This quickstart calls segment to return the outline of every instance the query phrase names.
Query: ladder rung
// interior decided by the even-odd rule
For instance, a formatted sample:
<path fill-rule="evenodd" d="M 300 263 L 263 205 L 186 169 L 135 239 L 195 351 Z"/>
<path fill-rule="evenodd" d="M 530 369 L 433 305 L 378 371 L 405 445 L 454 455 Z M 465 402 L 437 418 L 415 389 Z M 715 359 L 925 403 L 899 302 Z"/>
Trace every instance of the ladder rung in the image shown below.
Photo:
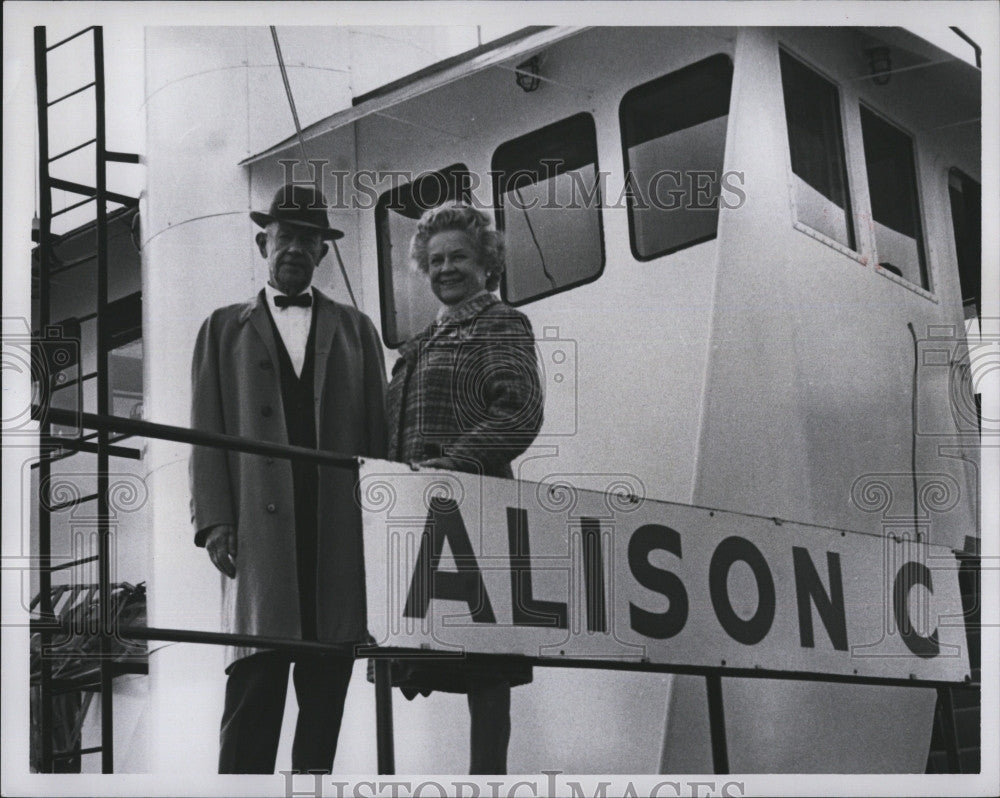
<path fill-rule="evenodd" d="M 47 103 L 47 106 L 50 107 L 71 97 L 96 85 L 96 81 L 91 81 L 91 82 L 80 87 L 54 100 Z"/>
<path fill-rule="evenodd" d="M 61 263 L 57 268 L 50 268 L 50 277 L 56 276 L 76 267 L 95 260 L 97 257 L 96 253 L 88 255 L 66 262 Z M 89 314 L 86 318 L 96 318 L 96 314 Z M 84 321 L 86 317 L 80 317 Z"/>
<path fill-rule="evenodd" d="M 47 458 L 50 463 L 70 457 L 80 452 L 94 454 L 98 453 L 98 445 L 75 438 L 59 439 L 51 440 L 46 443 L 58 445 L 63 448 L 71 449 L 74 451 L 64 452 Z M 142 452 L 138 449 L 109 445 L 107 448 L 109 456 L 137 460 L 142 459 Z M 38 461 L 30 465 L 33 470 L 38 467 Z"/>
<path fill-rule="evenodd" d="M 71 269 L 84 264 L 88 262 L 96 260 L 96 254 L 91 254 L 66 262 L 62 262 L 55 266 L 50 266 L 49 274 L 51 278 Z M 97 317 L 95 312 L 84 316 L 77 317 L 82 321 Z M 36 270 L 32 275 L 32 280 L 37 283 L 41 279 Z"/>
<path fill-rule="evenodd" d="M 87 146 L 96 142 L 96 137 L 89 140 L 48 159 L 50 163 L 55 161 Z"/>
<path fill-rule="evenodd" d="M 95 188 L 59 178 L 52 177 L 49 181 L 51 187 L 79 194 L 90 197 L 96 196 L 97 192 Z"/>
<path fill-rule="evenodd" d="M 93 555 L 91 556 L 71 561 L 55 566 L 50 566 L 48 570 L 51 572 L 73 567 L 97 560 L 99 559 L 98 555 Z"/>
<path fill-rule="evenodd" d="M 50 178 L 49 182 L 51 187 L 56 188 L 90 197 L 95 197 L 97 193 L 96 189 L 92 187 L 58 178 Z M 137 199 L 124 195 L 113 192 L 105 191 L 105 197 L 107 200 L 128 206 L 137 205 Z"/>
<path fill-rule="evenodd" d="M 137 164 L 139 163 L 139 155 L 132 153 L 126 153 L 111 151 L 105 151 L 105 159 L 109 161 Z"/>
<path fill-rule="evenodd" d="M 128 207 L 134 207 L 138 206 L 138 199 L 136 198 L 114 192 L 106 191 L 105 194 L 106 199 L 121 205 Z"/>
<path fill-rule="evenodd" d="M 72 507 L 81 505 L 95 500 L 100 496 L 96 493 L 50 506 L 47 508 L 49 512 L 57 512 Z"/>
<path fill-rule="evenodd" d="M 94 29 L 95 26 L 89 26 L 46 48 L 47 52 L 57 48 L 70 41 Z"/>
<path fill-rule="evenodd" d="M 54 218 L 60 215 L 68 212 L 76 208 L 94 201 L 94 197 L 89 197 L 80 201 L 58 211 L 52 213 L 50 217 Z"/>
<path fill-rule="evenodd" d="M 91 433 L 84 435 L 66 436 L 52 433 L 41 436 L 40 443 L 43 449 L 64 448 L 77 447 L 94 440 L 98 435 L 98 433 Z M 62 459 L 62 455 L 56 454 L 51 459 Z M 32 464 L 32 468 L 36 468 L 38 462 Z M 43 459 L 46 455 L 43 450 Z M 36 418 L 42 418 L 41 414 Z"/>

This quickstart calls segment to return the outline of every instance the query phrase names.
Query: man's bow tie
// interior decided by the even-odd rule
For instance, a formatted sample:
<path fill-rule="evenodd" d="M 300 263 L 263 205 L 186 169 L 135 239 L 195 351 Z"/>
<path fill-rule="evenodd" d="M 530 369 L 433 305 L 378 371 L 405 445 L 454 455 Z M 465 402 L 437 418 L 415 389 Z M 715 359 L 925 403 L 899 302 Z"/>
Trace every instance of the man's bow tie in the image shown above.
<path fill-rule="evenodd" d="M 294 296 L 290 296 L 282 294 L 276 294 L 274 297 L 275 306 L 279 309 L 289 307 L 300 307 L 307 308 L 312 306 L 312 296 L 311 292 L 304 292 Z"/>

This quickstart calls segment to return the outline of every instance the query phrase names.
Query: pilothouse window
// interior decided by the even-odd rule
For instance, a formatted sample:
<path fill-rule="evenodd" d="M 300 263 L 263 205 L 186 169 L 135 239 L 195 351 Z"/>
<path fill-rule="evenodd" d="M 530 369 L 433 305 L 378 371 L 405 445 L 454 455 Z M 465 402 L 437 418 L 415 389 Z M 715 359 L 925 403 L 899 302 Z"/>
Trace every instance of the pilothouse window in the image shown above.
<path fill-rule="evenodd" d="M 621 99 L 620 114 L 627 185 L 630 238 L 633 255 L 640 260 L 647 260 L 716 238 L 720 191 L 724 183 L 723 164 L 733 69 L 729 56 L 719 54 L 632 89 Z"/>
<path fill-rule="evenodd" d="M 796 219 L 803 224 L 852 250 L 856 249 L 849 196 L 843 140 L 839 94 L 837 87 L 782 50 L 780 60 L 786 119 L 792 168 Z"/>
<path fill-rule="evenodd" d="M 924 289 L 929 289 L 922 234 L 913 145 L 909 136 L 862 105 L 860 113 L 870 197 L 877 261 L 881 267 Z"/>
<path fill-rule="evenodd" d="M 977 318 L 981 315 L 981 184 L 953 167 L 949 172 L 949 192 L 964 313 L 966 320 Z"/>
<path fill-rule="evenodd" d="M 471 180 L 467 167 L 462 164 L 455 164 L 440 171 L 427 173 L 410 182 L 383 193 L 376 204 L 377 255 L 378 259 L 382 305 L 383 338 L 388 346 L 397 347 L 422 330 L 435 319 L 440 304 L 429 288 L 426 276 L 410 266 L 409 247 L 420 217 L 428 209 L 455 199 L 469 201 Z"/>
<path fill-rule="evenodd" d="M 601 221 L 601 200 L 596 151 L 596 131 L 593 119 L 588 113 L 581 113 L 502 144 L 495 152 L 492 161 L 493 187 L 498 227 L 504 230 L 506 249 L 506 267 L 501 288 L 505 299 L 512 305 L 519 305 L 595 280 L 603 270 L 604 256 Z"/>

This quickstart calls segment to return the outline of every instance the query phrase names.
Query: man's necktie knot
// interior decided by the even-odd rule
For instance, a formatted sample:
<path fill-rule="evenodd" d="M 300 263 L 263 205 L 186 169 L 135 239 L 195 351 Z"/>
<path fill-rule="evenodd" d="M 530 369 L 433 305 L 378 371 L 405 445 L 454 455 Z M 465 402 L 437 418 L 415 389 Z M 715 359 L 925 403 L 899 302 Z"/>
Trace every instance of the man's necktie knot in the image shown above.
<path fill-rule="evenodd" d="M 300 307 L 307 308 L 312 306 L 312 296 L 311 292 L 304 292 L 294 296 L 290 296 L 282 294 L 276 294 L 274 297 L 275 306 L 279 309 L 289 307 Z"/>

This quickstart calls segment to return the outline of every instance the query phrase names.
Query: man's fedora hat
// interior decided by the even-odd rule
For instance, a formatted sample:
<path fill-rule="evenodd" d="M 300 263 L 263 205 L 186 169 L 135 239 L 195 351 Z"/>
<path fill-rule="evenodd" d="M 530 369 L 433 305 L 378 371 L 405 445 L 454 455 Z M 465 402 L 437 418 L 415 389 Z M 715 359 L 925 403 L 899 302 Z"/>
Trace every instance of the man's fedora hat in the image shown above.
<path fill-rule="evenodd" d="M 299 184 L 288 184 L 278 189 L 267 213 L 256 211 L 250 211 L 250 218 L 260 227 L 265 227 L 272 222 L 280 222 L 319 231 L 325 240 L 338 240 L 344 236 L 343 232 L 330 226 L 327 214 L 327 203 L 322 193 L 314 186 Z"/>

